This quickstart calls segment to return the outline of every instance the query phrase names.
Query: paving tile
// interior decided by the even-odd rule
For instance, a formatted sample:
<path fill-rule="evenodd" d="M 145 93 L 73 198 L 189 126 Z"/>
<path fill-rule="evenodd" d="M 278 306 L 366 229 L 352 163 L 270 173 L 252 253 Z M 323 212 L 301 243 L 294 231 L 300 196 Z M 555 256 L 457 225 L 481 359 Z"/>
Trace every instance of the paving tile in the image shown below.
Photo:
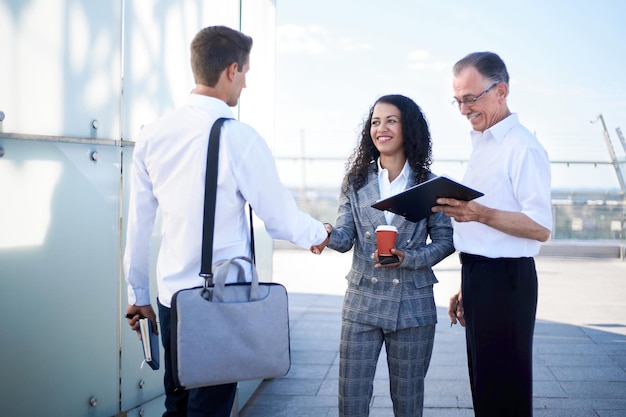
<path fill-rule="evenodd" d="M 598 409 L 594 411 L 596 412 L 598 417 L 622 417 L 626 416 L 626 413 L 622 410 L 598 410 Z"/>
<path fill-rule="evenodd" d="M 327 379 L 330 378 L 338 379 L 339 373 L 339 356 L 338 351 L 335 360 L 332 365 L 327 376 Z"/>
<path fill-rule="evenodd" d="M 463 334 L 447 335 L 445 337 L 441 337 L 436 333 L 433 351 L 431 359 L 431 363 L 439 363 L 447 365 L 460 365 L 467 366 L 467 357 L 465 343 L 465 338 Z"/>
<path fill-rule="evenodd" d="M 618 410 L 623 413 L 622 416 L 626 416 L 626 399 L 622 398 L 608 398 L 604 397 L 582 398 L 575 396 L 571 396 L 567 400 L 550 398 L 535 399 L 540 403 L 535 405 L 535 410 L 539 409 L 556 410 Z"/>
<path fill-rule="evenodd" d="M 558 381 L 609 381 L 626 382 L 626 371 L 620 368 L 613 366 L 551 366 L 549 367 Z"/>
<path fill-rule="evenodd" d="M 310 395 L 295 395 L 273 394 L 271 395 L 255 395 L 246 406 L 250 405 L 249 409 L 255 408 L 257 406 L 271 406 L 278 405 L 287 408 L 301 407 L 305 408 L 314 407 L 337 407 L 337 396 L 335 395 L 330 396 Z"/>
<path fill-rule="evenodd" d="M 560 398 L 565 399 L 569 398 L 568 394 L 564 391 L 560 384 L 556 381 L 539 381 L 535 379 L 533 382 L 533 396 L 539 398 Z"/>
<path fill-rule="evenodd" d="M 624 369 L 626 369 L 626 353 L 624 354 L 609 354 L 609 356 L 616 364 Z"/>
<path fill-rule="evenodd" d="M 337 325 L 341 323 L 340 316 L 340 310 L 334 308 L 323 306 L 311 306 L 298 318 L 303 322 L 295 324 L 309 324 L 309 322 L 314 323 L 324 321 L 335 324 Z"/>
<path fill-rule="evenodd" d="M 606 352 L 604 347 L 593 343 L 592 341 L 587 339 L 584 343 L 574 343 L 560 344 L 540 343 L 534 342 L 534 351 L 541 354 L 601 354 Z"/>
<path fill-rule="evenodd" d="M 256 404 L 253 402 L 247 404 L 245 408 L 240 412 L 240 416 L 251 417 L 315 417 L 332 416 L 337 414 L 332 414 L 337 407 L 319 406 L 312 406 L 304 407 L 293 405 L 295 406 L 285 406 L 282 402 L 278 402 L 275 404 Z"/>
<path fill-rule="evenodd" d="M 334 407 L 329 410 L 325 417 L 339 417 L 339 412 L 338 407 Z"/>
<path fill-rule="evenodd" d="M 626 344 L 626 336 L 602 329 L 586 327 L 581 327 L 581 329 L 586 335 L 597 343 L 602 344 L 619 344 L 623 345 Z M 624 310 L 624 306 L 622 306 L 622 315 Z"/>
<path fill-rule="evenodd" d="M 586 381 L 582 382 L 561 382 L 561 386 L 571 399 L 590 399 L 602 401 L 612 399 L 624 399 L 626 391 L 626 382 Z M 624 404 L 624 410 L 626 410 L 626 404 Z"/>
<path fill-rule="evenodd" d="M 557 381 L 554 375 L 548 367 L 544 365 L 540 365 L 538 360 L 535 359 L 533 369 L 533 381 Z"/>
<path fill-rule="evenodd" d="M 423 413 L 424 415 L 430 417 L 474 417 L 473 409 L 469 408 L 441 408 L 437 409 L 429 409 Z"/>
<path fill-rule="evenodd" d="M 286 376 L 282 378 L 289 379 L 314 379 L 316 378 L 320 380 L 324 378 L 328 374 L 329 370 L 329 365 L 308 364 L 302 365 L 292 366 Z"/>
<path fill-rule="evenodd" d="M 428 373 L 430 373 L 436 368 L 441 366 L 444 367 L 455 367 L 459 369 L 463 369 L 466 374 L 468 372 L 467 363 L 467 358 L 464 351 L 462 356 L 458 355 L 446 355 L 436 352 L 432 355 Z"/>
<path fill-rule="evenodd" d="M 557 338 L 584 338 L 589 336 L 582 328 L 573 325 L 537 320 L 535 327 L 535 339 L 550 336 Z"/>
<path fill-rule="evenodd" d="M 331 365 L 334 361 L 338 354 L 338 351 L 332 350 L 319 350 L 299 349 L 295 349 L 291 348 L 291 357 L 292 365 L 307 364 L 326 364 Z"/>
<path fill-rule="evenodd" d="M 443 396 L 431 395 L 433 394 L 427 395 L 429 392 L 425 390 L 424 404 L 424 408 L 430 408 L 428 409 L 437 408 L 459 408 L 459 397 L 452 395 Z"/>
<path fill-rule="evenodd" d="M 373 397 L 389 398 L 390 393 L 389 395 L 390 390 L 389 385 L 389 380 L 387 379 L 381 379 L 379 378 L 374 380 L 373 389 Z"/>
<path fill-rule="evenodd" d="M 325 378 L 327 379 L 324 379 L 319 388 L 318 393 L 320 395 L 337 395 L 338 391 L 338 379 L 331 379 Z"/>
<path fill-rule="evenodd" d="M 300 338 L 292 338 L 290 341 L 290 346 L 292 350 L 308 350 L 306 349 L 315 350 L 325 350 L 333 352 L 338 350 L 338 344 L 334 344 L 330 343 L 326 340 L 323 340 L 298 337 Z"/>
<path fill-rule="evenodd" d="M 600 367 L 615 366 L 615 362 L 608 354 L 540 354 L 538 359 L 548 366 L 563 366 L 584 367 L 595 366 Z"/>
<path fill-rule="evenodd" d="M 381 409 L 381 408 L 389 410 L 393 407 L 393 405 L 390 397 L 384 393 L 378 394 L 377 396 L 375 392 L 372 399 L 371 408 Z"/>
<path fill-rule="evenodd" d="M 576 332 L 577 335 L 572 334 L 568 335 L 560 334 L 538 334 L 536 333 L 533 340 L 535 345 L 550 344 L 556 345 L 567 344 L 586 344 L 584 343 L 592 344 L 595 342 L 581 331 Z"/>
<path fill-rule="evenodd" d="M 472 402 L 470 389 L 468 380 L 448 380 L 444 381 L 440 380 L 425 380 L 425 404 L 431 404 L 444 401 L 448 406 L 461 407 L 471 407 Z M 451 402 L 453 398 L 455 402 Z"/>
<path fill-rule="evenodd" d="M 294 405 L 300 407 L 322 406 L 329 407 L 337 407 L 337 395 L 318 395 L 314 396 L 293 396 L 289 403 L 290 405 Z"/>
<path fill-rule="evenodd" d="M 332 350 L 313 350 L 315 351 L 300 349 L 302 350 L 291 349 L 291 362 L 292 366 L 301 365 L 313 364 L 314 365 L 325 365 L 332 366 L 339 352 Z"/>
<path fill-rule="evenodd" d="M 617 354 L 626 355 L 626 342 L 622 342 L 620 343 L 615 343 L 600 345 L 603 349 L 605 353 L 610 354 Z"/>
<path fill-rule="evenodd" d="M 266 381 L 257 389 L 256 394 L 259 395 L 318 395 L 320 386 L 321 383 L 319 379 L 300 379 L 295 382 L 291 379 L 287 378 L 280 378 L 272 380 Z"/>
<path fill-rule="evenodd" d="M 533 412 L 533 417 L 598 417 L 598 414 L 592 409 L 534 409 Z"/>
<path fill-rule="evenodd" d="M 431 362 L 431 366 L 430 366 L 426 376 L 426 382 L 435 379 L 439 379 L 456 380 L 460 378 L 460 376 L 468 374 L 468 370 L 466 365 L 458 366 L 450 366 L 438 365 L 438 367 L 436 363 Z"/>
<path fill-rule="evenodd" d="M 301 326 L 294 329 L 290 330 L 290 336 L 292 341 L 303 340 L 315 340 L 319 342 L 329 341 L 329 346 L 339 347 L 340 335 L 340 330 L 335 328 L 338 326 L 330 326 L 325 323 L 321 323 L 319 327 L 315 328 L 314 326 Z"/>

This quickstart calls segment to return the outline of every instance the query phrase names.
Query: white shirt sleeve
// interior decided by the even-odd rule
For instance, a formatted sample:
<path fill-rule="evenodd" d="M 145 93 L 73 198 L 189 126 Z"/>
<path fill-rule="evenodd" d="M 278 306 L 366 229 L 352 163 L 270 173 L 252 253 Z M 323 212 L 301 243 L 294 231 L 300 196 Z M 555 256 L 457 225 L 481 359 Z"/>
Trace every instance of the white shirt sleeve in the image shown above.
<path fill-rule="evenodd" d="M 124 268 L 125 276 L 128 286 L 128 304 L 141 306 L 150 304 L 149 283 L 150 259 L 150 241 L 157 210 L 157 202 L 153 195 L 151 183 L 143 161 L 143 149 L 142 144 L 139 140 L 135 146 L 130 176 L 131 186 L 134 190 L 130 198 L 129 203 L 126 238 L 126 246 L 124 256 Z"/>
<path fill-rule="evenodd" d="M 323 242 L 327 236 L 327 232 L 322 223 L 309 215 L 299 210 L 293 197 L 288 189 L 284 186 L 280 180 L 272 153 L 266 143 L 254 129 L 242 123 L 227 123 L 224 131 L 225 141 L 230 147 L 230 156 L 234 174 L 242 195 L 265 225 L 266 230 L 273 239 L 286 240 L 306 249 Z"/>
<path fill-rule="evenodd" d="M 552 226 L 551 197 L 551 175 L 549 158 L 547 154 L 542 148 L 534 147 L 528 147 L 520 150 L 516 156 L 518 163 L 511 168 L 512 182 L 515 188 L 514 192 L 521 207 L 520 211 L 540 225 L 550 230 Z"/>

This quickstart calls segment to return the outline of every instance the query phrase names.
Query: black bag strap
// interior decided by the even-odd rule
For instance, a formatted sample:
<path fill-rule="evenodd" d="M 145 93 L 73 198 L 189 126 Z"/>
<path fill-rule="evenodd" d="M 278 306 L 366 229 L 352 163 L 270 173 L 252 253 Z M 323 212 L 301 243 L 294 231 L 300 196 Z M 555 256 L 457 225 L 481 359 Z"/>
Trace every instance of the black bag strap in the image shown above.
<path fill-rule="evenodd" d="M 254 238 L 253 217 L 253 212 L 252 208 L 248 203 L 249 209 L 249 224 L 250 228 L 251 244 L 251 256 L 252 262 L 255 266 L 256 263 L 255 254 L 255 242 Z"/>
<path fill-rule="evenodd" d="M 218 170 L 218 161 L 220 141 L 220 134 L 223 123 L 232 118 L 218 118 L 212 126 L 209 138 L 205 184 L 204 213 L 202 248 L 201 266 L 199 275 L 205 279 L 205 287 L 213 285 L 212 257 L 213 251 L 214 230 L 216 206 L 217 178 Z M 252 209 L 250 206 L 250 223 L 251 243 L 252 259 L 255 260 L 254 237 L 252 219 Z"/>

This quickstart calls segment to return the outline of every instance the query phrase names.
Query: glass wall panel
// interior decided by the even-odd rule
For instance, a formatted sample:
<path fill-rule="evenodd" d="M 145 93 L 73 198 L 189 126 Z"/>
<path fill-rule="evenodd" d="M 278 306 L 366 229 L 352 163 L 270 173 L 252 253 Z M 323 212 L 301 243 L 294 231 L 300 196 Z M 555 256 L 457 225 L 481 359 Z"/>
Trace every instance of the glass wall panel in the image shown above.
<path fill-rule="evenodd" d="M 119 221 L 120 147 L 97 144 L 7 139 L 0 136 L 0 189 L 2 193 L 0 209 L 0 280 L 3 289 L 0 293 L 0 328 L 2 332 L 0 359 L 4 377 L 0 379 L 0 391 L 4 400 L 0 402 L 0 416 L 62 415 L 67 416 L 110 416 L 117 413 L 119 393 L 118 385 L 119 273 Z"/>
<path fill-rule="evenodd" d="M 0 109 L 5 115 L 1 128 L 6 132 L 36 135 L 46 135 L 114 139 L 119 138 L 120 126 L 119 101 L 122 93 L 120 72 L 122 27 L 121 23 L 122 1 L 36 0 L 5 0 L 0 3 L 0 39 L 5 40 L 2 44 L 2 63 L 0 70 Z"/>

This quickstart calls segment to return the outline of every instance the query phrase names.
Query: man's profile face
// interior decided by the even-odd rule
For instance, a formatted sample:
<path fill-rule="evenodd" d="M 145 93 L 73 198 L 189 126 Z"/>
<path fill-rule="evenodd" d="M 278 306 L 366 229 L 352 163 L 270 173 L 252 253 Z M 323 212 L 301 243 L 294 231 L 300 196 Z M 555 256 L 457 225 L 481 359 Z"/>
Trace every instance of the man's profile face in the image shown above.
<path fill-rule="evenodd" d="M 237 106 L 243 88 L 246 88 L 246 75 L 249 70 L 249 59 L 240 70 L 239 67 L 236 72 L 234 78 L 231 92 L 231 96 L 228 101 L 227 104 L 232 107 Z"/>

